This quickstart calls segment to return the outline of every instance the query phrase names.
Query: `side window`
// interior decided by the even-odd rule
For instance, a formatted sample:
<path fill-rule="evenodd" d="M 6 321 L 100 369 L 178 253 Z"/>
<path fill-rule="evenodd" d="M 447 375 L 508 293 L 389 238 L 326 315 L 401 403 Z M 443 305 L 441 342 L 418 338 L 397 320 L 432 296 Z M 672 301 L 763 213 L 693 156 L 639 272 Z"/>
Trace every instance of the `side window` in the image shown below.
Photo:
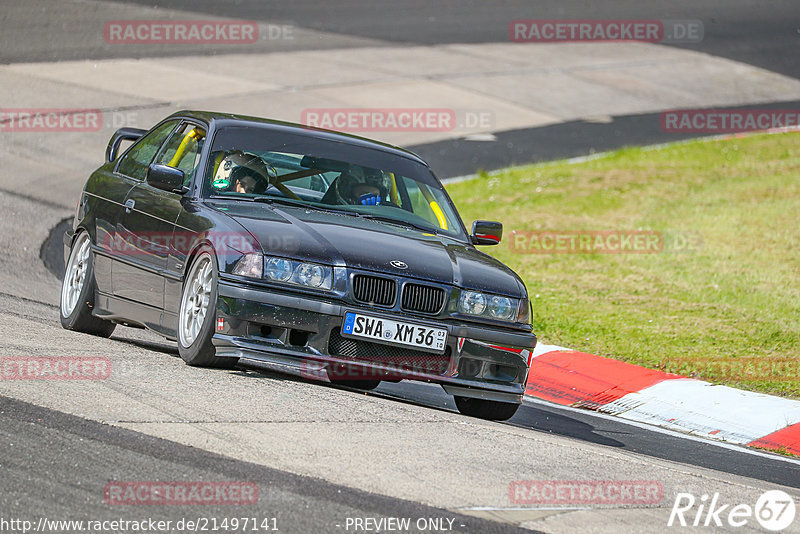
<path fill-rule="evenodd" d="M 168 121 L 151 132 L 138 141 L 133 148 L 122 157 L 117 168 L 117 172 L 142 181 L 146 175 L 147 169 L 156 153 L 164 141 L 166 137 L 174 128 L 178 121 Z"/>
<path fill-rule="evenodd" d="M 205 129 L 190 123 L 183 123 L 172 135 L 157 159 L 157 163 L 180 169 L 185 173 L 185 186 L 191 181 L 198 163 L 206 135 Z"/>

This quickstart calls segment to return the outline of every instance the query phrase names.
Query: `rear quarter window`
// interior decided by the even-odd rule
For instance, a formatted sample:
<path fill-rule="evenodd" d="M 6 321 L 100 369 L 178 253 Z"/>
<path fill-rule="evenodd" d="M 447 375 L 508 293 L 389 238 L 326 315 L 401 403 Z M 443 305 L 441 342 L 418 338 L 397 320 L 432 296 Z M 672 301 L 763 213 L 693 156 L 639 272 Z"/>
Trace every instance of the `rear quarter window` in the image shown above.
<path fill-rule="evenodd" d="M 177 124 L 178 120 L 166 122 L 147 134 L 141 139 L 121 158 L 117 167 L 116 172 L 139 180 L 143 180 L 147 174 L 147 169 L 161 146 Z"/>

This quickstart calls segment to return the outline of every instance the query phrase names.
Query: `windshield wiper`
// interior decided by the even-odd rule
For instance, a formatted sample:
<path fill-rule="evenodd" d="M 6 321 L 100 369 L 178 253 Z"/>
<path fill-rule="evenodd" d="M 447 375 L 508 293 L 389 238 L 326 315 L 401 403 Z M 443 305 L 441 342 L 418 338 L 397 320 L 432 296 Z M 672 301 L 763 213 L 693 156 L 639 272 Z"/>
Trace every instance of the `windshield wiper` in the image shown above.
<path fill-rule="evenodd" d="M 253 197 L 252 200 L 254 202 L 261 202 L 270 204 L 275 203 L 294 206 L 299 207 L 308 207 L 308 204 L 302 201 L 288 198 L 281 197 L 265 196 L 260 197 Z"/>
<path fill-rule="evenodd" d="M 412 228 L 424 232 L 438 235 L 439 233 L 435 228 L 417 224 L 407 221 L 379 215 L 367 214 L 360 213 L 360 216 L 365 219 L 374 220 L 391 224 Z"/>

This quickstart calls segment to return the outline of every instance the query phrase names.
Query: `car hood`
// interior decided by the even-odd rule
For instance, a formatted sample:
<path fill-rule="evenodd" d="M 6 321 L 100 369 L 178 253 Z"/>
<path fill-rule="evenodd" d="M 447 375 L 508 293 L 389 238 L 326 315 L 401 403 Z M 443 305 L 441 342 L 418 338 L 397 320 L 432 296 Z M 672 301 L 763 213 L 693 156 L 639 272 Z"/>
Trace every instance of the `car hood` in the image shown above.
<path fill-rule="evenodd" d="M 515 297 L 525 296 L 524 285 L 513 271 L 497 260 L 462 242 L 404 227 L 342 214 L 290 207 L 237 202 L 225 205 L 225 213 L 232 217 L 257 239 L 265 254 L 421 279 Z M 407 264 L 406 269 L 392 266 L 392 261 Z"/>

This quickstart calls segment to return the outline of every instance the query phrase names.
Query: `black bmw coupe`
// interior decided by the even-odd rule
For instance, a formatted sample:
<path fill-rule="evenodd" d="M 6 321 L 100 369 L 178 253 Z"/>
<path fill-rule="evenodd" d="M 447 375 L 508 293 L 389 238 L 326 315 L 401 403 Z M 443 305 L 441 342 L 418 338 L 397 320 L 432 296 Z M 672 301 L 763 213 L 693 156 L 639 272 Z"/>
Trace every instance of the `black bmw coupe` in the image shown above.
<path fill-rule="evenodd" d="M 375 388 L 381 381 L 420 380 L 440 384 L 464 414 L 494 420 L 510 419 L 521 402 L 536 336 L 532 333 L 528 295 L 522 280 L 506 266 L 474 247 L 500 243 L 502 224 L 477 220 L 468 232 L 441 183 L 421 158 L 402 149 L 354 136 L 264 119 L 217 113 L 186 111 L 173 114 L 148 131 L 131 128 L 118 129 L 108 144 L 105 163 L 90 176 L 78 201 L 73 227 L 64 235 L 66 266 L 60 305 L 61 323 L 68 329 L 109 337 L 117 324 L 147 328 L 177 342 L 181 356 L 189 365 L 231 367 L 241 359 L 261 361 L 276 369 L 362 389 Z M 125 140 L 133 142 L 121 155 L 117 155 Z"/>

